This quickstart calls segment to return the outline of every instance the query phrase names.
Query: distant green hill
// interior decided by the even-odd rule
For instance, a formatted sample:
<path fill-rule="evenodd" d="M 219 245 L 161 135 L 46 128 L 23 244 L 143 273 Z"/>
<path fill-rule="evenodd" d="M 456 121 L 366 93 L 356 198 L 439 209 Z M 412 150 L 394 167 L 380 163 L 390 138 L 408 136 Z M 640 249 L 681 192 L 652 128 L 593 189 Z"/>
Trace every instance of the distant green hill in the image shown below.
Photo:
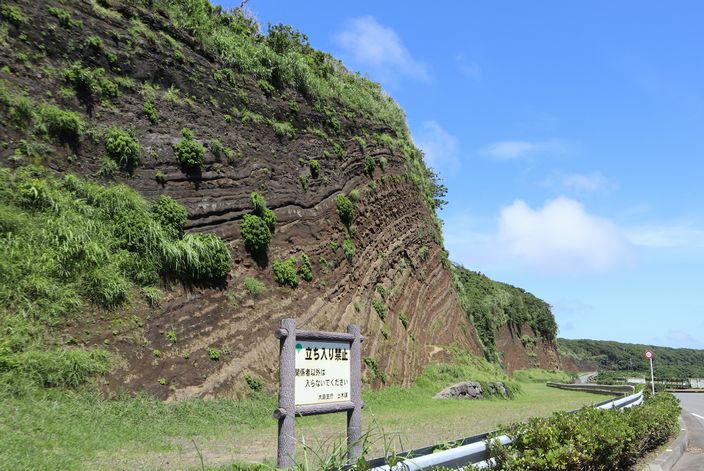
<path fill-rule="evenodd" d="M 591 364 L 602 370 L 629 372 L 641 372 L 645 374 L 649 369 L 644 353 L 647 348 L 654 352 L 654 373 L 657 379 L 680 379 L 696 377 L 704 378 L 704 350 L 663 347 L 641 344 L 631 344 L 612 341 L 603 341 L 582 339 L 578 340 L 558 338 L 558 349 L 561 355 L 572 359 L 579 365 L 587 366 Z"/>

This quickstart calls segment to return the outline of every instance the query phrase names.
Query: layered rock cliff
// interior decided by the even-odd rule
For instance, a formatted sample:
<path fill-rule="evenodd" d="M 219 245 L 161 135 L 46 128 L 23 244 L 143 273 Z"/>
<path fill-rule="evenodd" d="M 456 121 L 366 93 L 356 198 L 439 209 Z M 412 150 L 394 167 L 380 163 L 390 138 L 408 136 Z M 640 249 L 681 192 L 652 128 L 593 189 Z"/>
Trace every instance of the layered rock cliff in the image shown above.
<path fill-rule="evenodd" d="M 434 212 L 444 191 L 411 142 L 401 110 L 374 84 L 346 71 L 334 58 L 310 48 L 304 35 L 286 26 L 272 27 L 266 36 L 240 11 L 225 13 L 200 0 L 183 2 L 102 0 L 67 2 L 10 1 L 2 5 L 0 75 L 3 94 L 0 157 L 3 166 L 42 164 L 58 174 L 73 173 L 108 184 L 125 183 L 150 200 L 167 194 L 188 209 L 187 232 L 212 232 L 224 238 L 234 259 L 228 277 L 216 286 L 162 280 L 163 301 L 154 308 L 141 298 L 115 309 L 88 308 L 84 314 L 52 328 L 53 343 L 103 347 L 113 354 L 113 367 L 104 384 L 107 391 L 146 390 L 168 399 L 238 392 L 276 378 L 278 344 L 272 334 L 281 319 L 292 316 L 304 329 L 343 330 L 349 323 L 359 323 L 366 338 L 363 348 L 367 382 L 408 384 L 429 361 L 446 357 L 446 346 L 455 345 L 481 356 L 485 351 L 472 323 L 460 304 Z M 74 139 L 65 139 L 16 119 L 24 99 L 30 108 L 51 105 L 76 113 L 82 123 Z M 253 211 L 252 192 L 262 196 L 276 217 L 268 250 L 257 253 L 244 245 L 242 219 Z M 111 129 L 124 131 L 140 144 L 136 163 L 113 158 L 105 140 Z M 176 148 L 189 135 L 205 149 L 199 165 L 185 162 Z M 289 260 L 297 279 L 297 287 L 276 282 L 271 266 Z M 546 342 L 531 365 L 554 366 L 554 343 Z M 338 208 L 337 195 L 346 195 L 353 208 L 353 217 L 345 221 Z M 499 350 L 522 344 L 519 339 L 496 341 Z"/>

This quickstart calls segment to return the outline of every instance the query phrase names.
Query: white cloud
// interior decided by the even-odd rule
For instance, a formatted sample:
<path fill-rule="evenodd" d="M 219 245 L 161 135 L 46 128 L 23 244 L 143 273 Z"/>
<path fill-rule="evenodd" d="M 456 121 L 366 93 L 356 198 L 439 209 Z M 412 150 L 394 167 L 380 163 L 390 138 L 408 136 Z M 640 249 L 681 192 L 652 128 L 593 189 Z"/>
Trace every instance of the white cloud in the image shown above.
<path fill-rule="evenodd" d="M 521 157 L 535 150 L 537 145 L 526 141 L 501 141 L 490 144 L 482 149 L 482 153 L 498 160 L 509 160 Z"/>
<path fill-rule="evenodd" d="M 560 332 L 562 334 L 578 330 L 577 327 L 584 319 L 589 317 L 594 312 L 594 306 L 577 299 L 567 299 L 563 298 L 552 303 L 552 311 L 558 323 Z"/>
<path fill-rule="evenodd" d="M 427 68 L 424 64 L 414 59 L 394 30 L 379 23 L 374 17 L 368 15 L 348 20 L 344 29 L 335 36 L 335 40 L 343 51 L 342 55 L 349 59 L 355 66 L 370 68 L 369 72 L 378 80 L 383 82 L 394 81 L 399 74 L 408 77 L 421 80 L 429 79 Z"/>
<path fill-rule="evenodd" d="M 425 159 L 428 165 L 435 168 L 448 164 L 454 167 L 459 166 L 459 161 L 456 156 L 457 148 L 457 142 L 456 138 L 443 129 L 437 121 L 429 120 L 422 123 L 420 130 L 414 134 L 414 140 L 417 146 L 422 149 L 425 155 Z"/>
<path fill-rule="evenodd" d="M 700 248 L 704 247 L 704 230 L 689 224 L 678 223 L 670 225 L 654 225 L 635 227 L 625 232 L 632 244 L 645 247 L 654 248 Z"/>
<path fill-rule="evenodd" d="M 482 148 L 480 152 L 484 155 L 495 160 L 501 161 L 505 161 L 531 157 L 537 154 L 556 154 L 565 152 L 567 147 L 564 142 L 557 140 L 537 141 L 533 142 L 529 141 L 511 140 L 506 141 L 500 141 L 492 143 Z"/>
<path fill-rule="evenodd" d="M 463 53 L 459 53 L 455 58 L 458 64 L 460 72 L 466 77 L 474 80 L 478 80 L 481 76 L 481 70 L 478 64 L 474 62 L 467 59 Z"/>
<path fill-rule="evenodd" d="M 671 330 L 673 329 L 667 331 L 666 337 L 668 345 L 673 345 L 677 347 L 690 348 L 701 348 L 703 344 L 701 340 L 694 337 L 689 333 L 681 330 Z"/>
<path fill-rule="evenodd" d="M 563 196 L 546 202 L 542 208 L 533 209 L 520 199 L 500 210 L 495 230 L 481 230 L 487 226 L 487 221 L 482 222 L 463 215 L 445 220 L 445 240 L 453 260 L 484 271 L 499 270 L 530 270 L 550 274 L 561 274 L 598 273 L 615 269 L 632 260 L 632 248 L 627 239 L 615 224 L 606 219 L 588 213 L 580 203 L 572 199 Z"/>
<path fill-rule="evenodd" d="M 561 183 L 563 187 L 580 192 L 595 192 L 603 189 L 607 187 L 608 183 L 607 179 L 600 172 L 594 172 L 590 174 L 583 174 L 575 173 L 564 175 L 561 179 Z"/>
<path fill-rule="evenodd" d="M 620 262 L 629 258 L 629 245 L 626 239 L 615 225 L 607 220 L 587 213 L 579 202 L 565 197 L 560 197 L 546 203 L 544 207 L 534 210 L 523 201 L 517 200 L 509 206 L 502 209 L 499 217 L 498 232 L 498 242 L 515 261 L 525 264 L 539 271 L 554 273 L 585 272 L 602 272 L 614 268 Z"/>
<path fill-rule="evenodd" d="M 599 172 L 593 172 L 588 174 L 578 173 L 560 173 L 552 175 L 545 179 L 544 184 L 549 187 L 556 187 L 562 190 L 567 190 L 578 194 L 594 193 L 610 189 L 614 186 L 612 182 Z"/>

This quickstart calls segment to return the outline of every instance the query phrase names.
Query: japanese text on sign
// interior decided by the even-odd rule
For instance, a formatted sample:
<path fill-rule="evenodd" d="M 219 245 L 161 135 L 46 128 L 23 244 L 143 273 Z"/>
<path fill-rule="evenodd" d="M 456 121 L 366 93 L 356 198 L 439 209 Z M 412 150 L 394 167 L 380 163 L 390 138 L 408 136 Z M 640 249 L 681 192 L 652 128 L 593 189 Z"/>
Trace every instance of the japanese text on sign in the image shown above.
<path fill-rule="evenodd" d="M 350 401 L 350 344 L 346 342 L 328 341 L 309 341 L 301 340 L 296 342 L 295 351 L 295 405 L 303 405 L 345 401 Z"/>

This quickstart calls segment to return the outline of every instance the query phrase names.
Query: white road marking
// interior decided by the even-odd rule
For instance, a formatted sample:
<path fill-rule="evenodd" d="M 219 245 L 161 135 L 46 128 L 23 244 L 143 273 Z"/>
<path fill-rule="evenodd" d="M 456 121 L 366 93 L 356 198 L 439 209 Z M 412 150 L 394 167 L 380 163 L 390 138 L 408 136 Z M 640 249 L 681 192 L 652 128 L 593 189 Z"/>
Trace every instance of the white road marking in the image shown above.
<path fill-rule="evenodd" d="M 693 415 L 698 418 L 702 420 L 704 420 L 704 417 L 701 416 L 697 414 L 693 413 L 690 413 Z"/>

